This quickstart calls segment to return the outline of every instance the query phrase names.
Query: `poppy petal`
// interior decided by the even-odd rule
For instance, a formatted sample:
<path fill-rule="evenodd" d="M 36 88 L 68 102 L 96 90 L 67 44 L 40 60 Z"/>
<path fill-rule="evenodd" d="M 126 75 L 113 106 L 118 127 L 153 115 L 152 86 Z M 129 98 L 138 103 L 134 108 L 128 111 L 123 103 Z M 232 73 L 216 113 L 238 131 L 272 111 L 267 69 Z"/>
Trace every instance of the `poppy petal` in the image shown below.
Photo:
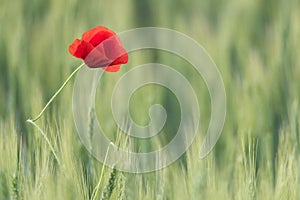
<path fill-rule="evenodd" d="M 94 47 L 101 43 L 103 41 L 116 34 L 112 31 L 102 26 L 99 26 L 89 30 L 82 35 L 82 40 L 83 40 L 93 45 Z"/>
<path fill-rule="evenodd" d="M 111 65 L 122 64 L 126 64 L 128 61 L 128 55 L 125 51 L 125 54 L 124 54 L 118 58 L 114 60 L 111 64 Z"/>
<path fill-rule="evenodd" d="M 103 45 L 100 44 L 89 53 L 84 60 L 85 64 L 89 67 L 93 68 L 104 67 L 111 65 L 111 63 L 110 59 L 107 58 L 105 54 L 105 49 L 104 51 Z"/>
<path fill-rule="evenodd" d="M 120 70 L 120 66 L 122 65 L 113 65 L 111 66 L 103 67 L 104 70 L 110 72 L 116 72 Z"/>
<path fill-rule="evenodd" d="M 85 59 L 86 57 L 94 48 L 92 45 L 82 40 L 76 39 L 75 39 L 73 43 L 69 46 L 69 51 L 71 54 L 72 55 L 78 58 Z"/>
<path fill-rule="evenodd" d="M 117 35 L 114 36 L 109 38 L 104 41 L 99 45 L 98 46 L 102 45 L 105 51 L 106 57 L 110 59 L 111 62 L 110 65 L 123 64 L 127 63 L 128 61 L 128 55 L 126 51 L 122 46 L 121 42 L 117 36 Z"/>

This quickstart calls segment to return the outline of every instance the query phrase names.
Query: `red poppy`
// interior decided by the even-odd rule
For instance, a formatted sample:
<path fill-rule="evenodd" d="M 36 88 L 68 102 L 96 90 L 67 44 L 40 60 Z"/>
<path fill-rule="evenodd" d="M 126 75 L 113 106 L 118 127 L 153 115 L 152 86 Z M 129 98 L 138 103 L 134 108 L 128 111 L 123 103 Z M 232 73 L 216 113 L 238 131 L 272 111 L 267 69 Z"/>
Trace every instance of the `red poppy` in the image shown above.
<path fill-rule="evenodd" d="M 107 71 L 114 72 L 119 71 L 121 64 L 126 64 L 128 61 L 128 55 L 126 51 L 123 47 L 121 42 L 117 35 L 112 31 L 107 28 L 102 26 L 98 26 L 85 32 L 82 36 L 82 39 L 75 39 L 73 43 L 69 47 L 69 52 L 74 56 L 83 60 L 88 67 L 94 68 L 98 68 L 100 67 Z"/>

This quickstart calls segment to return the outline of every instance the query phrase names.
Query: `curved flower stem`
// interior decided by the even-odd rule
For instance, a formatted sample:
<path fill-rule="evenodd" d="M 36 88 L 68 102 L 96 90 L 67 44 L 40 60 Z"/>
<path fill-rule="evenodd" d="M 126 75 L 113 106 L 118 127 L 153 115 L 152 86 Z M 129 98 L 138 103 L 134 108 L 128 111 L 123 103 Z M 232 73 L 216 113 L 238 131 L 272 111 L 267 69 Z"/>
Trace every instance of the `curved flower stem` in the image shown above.
<path fill-rule="evenodd" d="M 54 148 L 51 143 L 44 131 L 39 127 L 36 123 L 29 119 L 29 120 L 26 121 L 29 123 L 30 123 L 35 126 L 42 135 L 46 141 L 49 146 L 50 149 L 53 154 L 59 165 L 61 164 L 59 159 L 54 149 Z"/>
<path fill-rule="evenodd" d="M 86 64 L 84 63 L 83 62 L 80 66 L 75 69 L 72 73 L 66 80 L 63 84 L 56 92 L 48 102 L 39 114 L 38 116 L 33 119 L 28 119 L 27 122 L 34 122 L 38 120 L 43 114 L 47 108 L 51 103 L 59 94 L 64 88 L 73 76 Z"/>

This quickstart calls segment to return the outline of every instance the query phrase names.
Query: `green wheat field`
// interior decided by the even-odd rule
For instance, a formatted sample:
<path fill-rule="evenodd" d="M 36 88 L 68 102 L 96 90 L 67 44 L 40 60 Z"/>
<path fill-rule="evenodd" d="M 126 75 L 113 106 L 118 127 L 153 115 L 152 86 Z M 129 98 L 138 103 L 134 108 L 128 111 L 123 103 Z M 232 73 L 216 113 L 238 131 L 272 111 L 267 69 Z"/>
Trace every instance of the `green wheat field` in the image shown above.
<path fill-rule="evenodd" d="M 89 1 L 69 0 L 0 0 L 0 200 L 13 199 L 174 199 L 300 199 L 300 55 L 300 0 L 256 0 L 252 1 L 236 0 L 185 1 L 181 0 L 93 0 Z M 70 82 L 37 123 L 45 133 L 54 151 L 38 129 L 25 121 L 29 118 L 35 117 L 68 76 L 82 62 L 69 55 L 68 46 L 85 31 L 99 25 L 105 26 L 117 32 L 139 27 L 164 27 L 179 31 L 193 38 L 205 48 L 218 67 L 223 79 L 227 96 L 227 115 L 222 134 L 213 151 L 203 160 L 199 160 L 199 151 L 210 120 L 210 97 L 202 77 L 195 74 L 191 65 L 175 55 L 156 50 L 144 50 L 130 53 L 128 64 L 122 66 L 121 71 L 117 73 L 105 73 L 102 81 L 97 89 L 97 115 L 110 139 L 133 151 L 148 151 L 167 144 L 178 127 L 180 116 L 176 117 L 179 109 L 179 105 L 174 95 L 165 88 L 154 85 L 142 87 L 133 95 L 130 107 L 133 119 L 140 124 L 148 124 L 148 108 L 153 104 L 160 103 L 166 108 L 169 117 L 166 125 L 154 142 L 137 140 L 129 147 L 126 142 L 126 138 L 117 128 L 112 117 L 110 106 L 110 98 L 115 82 L 126 72 L 143 63 L 156 62 L 171 66 L 189 79 L 197 94 L 201 111 L 200 128 L 193 143 L 183 156 L 171 165 L 158 171 L 142 174 L 130 174 L 106 167 L 90 155 L 81 142 L 76 130 L 72 110 L 72 96 L 74 79 Z"/>

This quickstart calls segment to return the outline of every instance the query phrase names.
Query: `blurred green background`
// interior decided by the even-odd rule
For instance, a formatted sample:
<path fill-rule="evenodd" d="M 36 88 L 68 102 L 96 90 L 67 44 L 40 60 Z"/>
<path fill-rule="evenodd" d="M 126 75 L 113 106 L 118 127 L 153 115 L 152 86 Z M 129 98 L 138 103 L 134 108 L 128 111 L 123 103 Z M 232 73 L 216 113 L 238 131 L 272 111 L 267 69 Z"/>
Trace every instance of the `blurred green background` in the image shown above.
<path fill-rule="evenodd" d="M 299 199 L 300 114 L 299 106 L 300 84 L 300 41 L 300 2 L 296 0 L 258 0 L 252 1 L 240 0 L 219 1 L 147 0 L 93 0 L 89 1 L 67 0 L 63 1 L 57 0 L 0 0 L 0 182 L 0 199 L 91 199 L 101 174 L 102 165 L 87 153 L 76 133 L 72 115 L 72 83 L 70 83 L 38 122 L 49 138 L 62 163 L 58 164 L 43 137 L 35 128 L 26 123 L 26 119 L 36 115 L 67 77 L 81 62 L 68 54 L 68 45 L 85 31 L 95 26 L 102 25 L 119 32 L 138 27 L 150 26 L 170 28 L 184 33 L 193 38 L 207 50 L 217 65 L 224 80 L 227 96 L 227 116 L 223 132 L 213 152 L 204 160 L 199 160 L 198 152 L 202 137 L 197 138 L 191 147 L 183 157 L 172 165 L 160 171 L 140 175 L 123 173 L 107 168 L 100 185 L 98 198 L 107 199 L 266 199 Z M 130 63 L 122 67 L 120 74 L 105 74 L 105 85 L 101 92 L 102 96 L 109 96 L 114 83 L 121 75 L 139 64 L 150 62 L 158 62 L 171 65 L 189 78 L 197 90 L 201 109 L 201 134 L 206 130 L 210 117 L 210 104 L 209 95 L 201 77 L 194 77 L 187 63 L 164 52 L 148 50 L 130 54 Z M 171 93 L 161 88 L 145 87 L 135 97 L 138 104 L 131 110 L 135 118 L 147 121 L 147 108 L 154 102 L 163 102 L 171 111 L 179 108 Z M 175 130 L 179 119 L 171 119 L 165 130 L 166 134 Z M 106 106 L 99 108 L 98 116 L 106 119 L 109 112 Z M 112 136 L 117 134 L 112 121 L 107 119 L 108 130 L 112 130 Z M 151 95 L 155 91 L 160 94 L 149 100 L 142 97 Z M 106 104 L 110 99 L 100 99 Z"/>

